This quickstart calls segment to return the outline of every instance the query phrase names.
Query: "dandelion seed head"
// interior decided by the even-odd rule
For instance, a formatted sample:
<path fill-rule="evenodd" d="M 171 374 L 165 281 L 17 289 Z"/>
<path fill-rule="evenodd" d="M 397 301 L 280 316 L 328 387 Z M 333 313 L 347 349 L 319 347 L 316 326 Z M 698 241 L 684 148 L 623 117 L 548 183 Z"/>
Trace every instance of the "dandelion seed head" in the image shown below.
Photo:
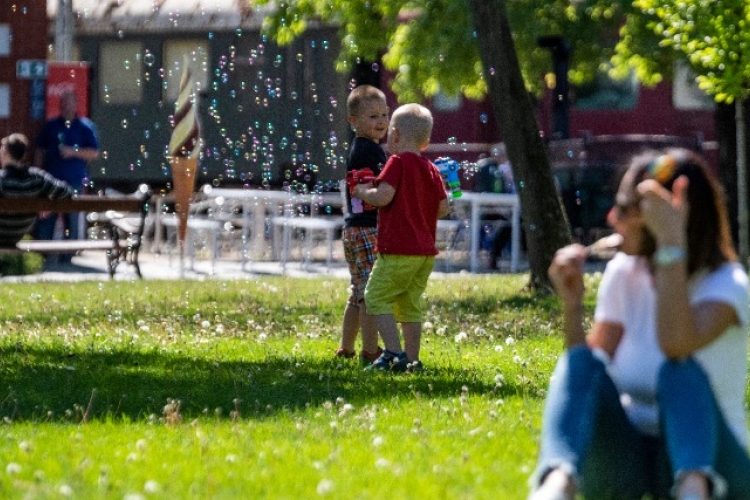
<path fill-rule="evenodd" d="M 318 484 L 316 488 L 316 492 L 320 495 L 324 495 L 328 494 L 332 492 L 334 488 L 334 482 L 328 479 L 322 479 Z"/>
<path fill-rule="evenodd" d="M 20 464 L 13 462 L 11 462 L 7 464 L 6 469 L 6 473 L 9 475 L 13 475 L 17 474 L 21 472 L 22 468 Z"/>
<path fill-rule="evenodd" d="M 159 491 L 160 489 L 160 485 L 157 481 L 153 480 L 148 480 L 144 485 L 144 491 L 148 493 L 155 493 Z"/>
<path fill-rule="evenodd" d="M 506 345 L 510 346 L 511 345 L 515 344 L 516 341 L 514 337 L 510 336 L 508 336 L 505 340 Z"/>

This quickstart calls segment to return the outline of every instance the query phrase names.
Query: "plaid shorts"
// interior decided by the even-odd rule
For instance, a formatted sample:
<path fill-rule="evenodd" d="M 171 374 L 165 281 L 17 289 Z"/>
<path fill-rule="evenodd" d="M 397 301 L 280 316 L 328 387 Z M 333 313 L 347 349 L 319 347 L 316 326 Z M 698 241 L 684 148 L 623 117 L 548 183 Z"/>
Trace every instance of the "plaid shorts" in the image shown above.
<path fill-rule="evenodd" d="M 357 306 L 364 300 L 364 291 L 376 258 L 375 250 L 376 240 L 376 227 L 344 227 L 342 235 L 343 246 L 345 258 L 348 264 L 351 278 L 350 285 L 350 295 L 348 301 L 349 304 Z"/>

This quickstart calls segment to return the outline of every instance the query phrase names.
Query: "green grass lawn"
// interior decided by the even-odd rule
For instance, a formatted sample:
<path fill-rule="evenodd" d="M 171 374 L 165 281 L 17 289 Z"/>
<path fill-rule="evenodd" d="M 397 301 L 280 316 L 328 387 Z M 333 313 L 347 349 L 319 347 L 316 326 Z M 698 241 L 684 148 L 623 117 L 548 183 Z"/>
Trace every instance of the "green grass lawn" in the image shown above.
<path fill-rule="evenodd" d="M 526 482 L 535 460 L 541 409 L 549 375 L 561 348 L 559 311 L 554 297 L 534 297 L 523 290 L 526 276 L 461 276 L 432 279 L 426 293 L 429 305 L 422 346 L 423 374 L 365 373 L 356 361 L 334 359 L 347 292 L 345 280 L 265 277 L 254 281 L 210 282 L 122 282 L 59 284 L 5 284 L 0 290 L 0 498 L 172 498 L 256 498 L 523 499 L 527 493 Z M 598 276 L 591 276 L 587 305 L 589 313 Z"/>

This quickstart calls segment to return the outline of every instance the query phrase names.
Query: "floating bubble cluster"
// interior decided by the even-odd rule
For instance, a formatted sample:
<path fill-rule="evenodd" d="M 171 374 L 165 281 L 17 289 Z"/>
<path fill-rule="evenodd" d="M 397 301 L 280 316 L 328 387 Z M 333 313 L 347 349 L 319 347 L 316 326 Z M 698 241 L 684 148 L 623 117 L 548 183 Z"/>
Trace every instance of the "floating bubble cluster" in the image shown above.
<path fill-rule="evenodd" d="M 147 182 L 169 188 L 170 172 L 166 149 L 174 123 L 173 108 L 185 55 L 196 68 L 197 104 L 202 121 L 205 146 L 202 155 L 199 181 L 218 186 L 228 185 L 307 192 L 335 190 L 345 165 L 352 133 L 346 119 L 346 97 L 356 81 L 334 71 L 340 42 L 335 27 L 312 28 L 288 46 L 280 47 L 258 31 L 258 26 L 225 22 L 232 13 L 219 12 L 213 7 L 188 12 L 155 8 L 138 10 L 137 15 L 127 14 L 136 0 L 121 1 L 109 14 L 89 8 L 76 13 L 78 54 L 92 66 L 91 116 L 98 127 L 102 148 L 101 158 L 91 168 L 93 180 Z M 452 136 L 446 143 L 461 153 L 472 153 L 471 146 Z M 475 171 L 473 163 L 463 161 L 463 175 L 468 181 Z M 377 61 L 365 67 L 375 75 L 384 70 Z M 478 127 L 491 122 L 486 113 L 476 115 Z M 101 35 L 115 32 L 116 38 Z M 247 18 L 257 20 L 256 12 Z"/>

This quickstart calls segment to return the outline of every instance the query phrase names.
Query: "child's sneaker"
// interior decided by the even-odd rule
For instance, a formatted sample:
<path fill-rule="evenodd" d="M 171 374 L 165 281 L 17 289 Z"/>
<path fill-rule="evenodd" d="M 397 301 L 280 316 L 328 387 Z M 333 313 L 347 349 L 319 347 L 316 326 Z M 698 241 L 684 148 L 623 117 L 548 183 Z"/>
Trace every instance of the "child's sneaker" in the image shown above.
<path fill-rule="evenodd" d="M 404 372 L 408 371 L 409 364 L 411 364 L 405 352 L 402 352 L 392 363 L 390 369 L 393 372 Z"/>
<path fill-rule="evenodd" d="M 415 373 L 424 371 L 423 370 L 423 366 L 421 361 L 420 360 L 416 360 L 407 364 L 406 371 L 410 373 Z"/>
<path fill-rule="evenodd" d="M 366 367 L 370 365 L 376 361 L 383 353 L 383 349 L 378 346 L 375 352 L 368 352 L 363 349 L 360 353 L 360 359 L 362 366 Z"/>
<path fill-rule="evenodd" d="M 405 371 L 408 360 L 405 352 L 398 354 L 385 350 L 384 350 L 382 354 L 370 365 L 365 368 L 365 370 L 382 370 L 401 371 Z"/>
<path fill-rule="evenodd" d="M 336 358 L 337 357 L 341 357 L 349 359 L 354 357 L 356 355 L 356 351 L 352 350 L 353 351 L 348 351 L 342 348 L 338 348 L 335 353 Z"/>

